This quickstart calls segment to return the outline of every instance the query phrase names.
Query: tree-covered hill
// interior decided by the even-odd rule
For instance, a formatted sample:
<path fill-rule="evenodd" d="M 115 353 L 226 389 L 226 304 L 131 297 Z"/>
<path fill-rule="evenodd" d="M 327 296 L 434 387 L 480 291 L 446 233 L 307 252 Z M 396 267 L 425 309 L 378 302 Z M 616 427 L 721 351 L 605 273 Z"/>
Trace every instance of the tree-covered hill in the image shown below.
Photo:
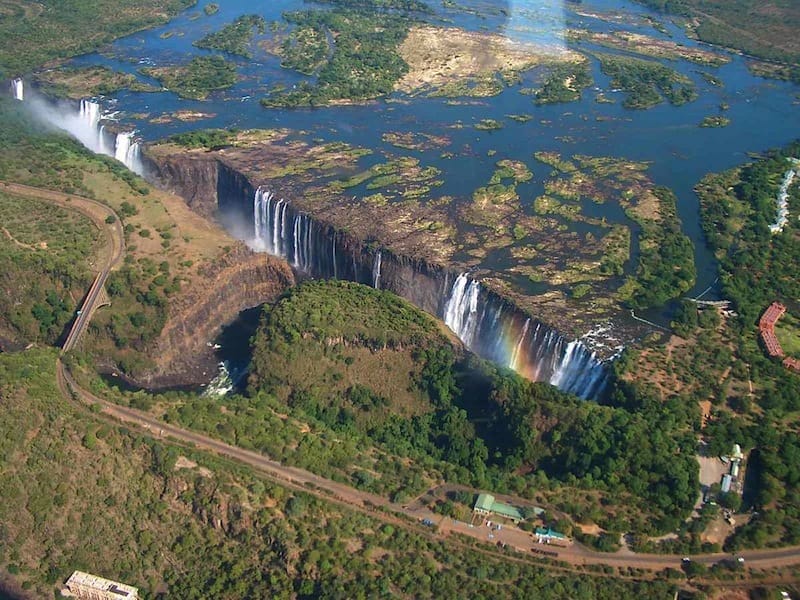
<path fill-rule="evenodd" d="M 696 412 L 680 402 L 662 404 L 630 386 L 615 391 L 613 407 L 582 401 L 546 384 L 534 383 L 473 357 L 443 336 L 429 316 L 393 295 L 356 284 L 332 281 L 304 283 L 266 311 L 254 341 L 250 397 L 235 402 L 235 406 L 270 406 L 279 413 L 288 409 L 293 417 L 353 441 L 354 455 L 345 460 L 356 461 L 356 447 L 374 446 L 392 455 L 411 458 L 418 464 L 431 464 L 450 481 L 548 501 L 566 487 L 601 490 L 606 510 L 598 503 L 563 505 L 565 511 L 592 517 L 613 530 L 668 531 L 686 514 L 697 494 L 697 464 L 694 459 Z M 183 421 L 212 431 L 220 417 L 234 439 L 266 440 L 245 421 L 248 411 L 215 413 L 199 420 L 182 408 Z M 332 456 L 320 458 L 316 468 L 331 469 Z M 371 478 L 365 488 L 388 491 Z M 393 476 L 382 470 L 384 483 Z M 296 460 L 290 451 L 283 459 Z"/>
<path fill-rule="evenodd" d="M 19 599 L 50 598 L 75 568 L 138 586 L 142 598 L 172 597 L 190 600 L 205 598 L 370 598 L 382 596 L 425 598 L 479 597 L 560 599 L 565 597 L 609 599 L 623 597 L 672 598 L 675 584 L 665 581 L 623 581 L 587 574 L 554 574 L 534 566 L 493 558 L 464 547 L 455 552 L 450 543 L 365 516 L 265 481 L 233 463 L 152 440 L 110 423 L 62 398 L 55 384 L 55 351 L 34 349 L 19 354 L 0 354 L 0 570 L 10 575 Z"/>

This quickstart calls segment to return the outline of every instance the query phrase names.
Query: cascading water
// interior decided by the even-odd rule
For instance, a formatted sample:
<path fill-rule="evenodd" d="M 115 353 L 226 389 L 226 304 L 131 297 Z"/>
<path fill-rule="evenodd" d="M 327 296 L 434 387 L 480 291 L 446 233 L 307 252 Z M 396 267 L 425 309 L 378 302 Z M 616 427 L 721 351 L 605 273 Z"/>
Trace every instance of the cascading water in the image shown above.
<path fill-rule="evenodd" d="M 607 374 L 605 366 L 587 346 L 578 340 L 569 341 L 553 329 L 529 317 L 488 290 L 478 281 L 464 273 L 455 278 L 451 286 L 444 282 L 443 295 L 438 308 L 428 307 L 430 311 L 439 310 L 439 315 L 469 349 L 484 358 L 513 369 L 529 379 L 548 382 L 567 392 L 589 399 L 600 394 L 606 384 Z M 384 253 L 346 245 L 345 238 L 332 228 L 317 223 L 310 217 L 297 211 L 284 199 L 278 199 L 267 189 L 260 187 L 255 192 L 253 204 L 254 246 L 258 249 L 283 258 L 297 268 L 316 277 L 338 277 L 394 291 L 412 300 L 413 292 L 407 287 L 399 290 L 393 279 L 382 276 Z"/>
<path fill-rule="evenodd" d="M 290 208 L 287 202 L 283 199 L 276 200 L 273 193 L 260 186 L 256 191 L 254 201 L 254 244 L 257 249 L 287 259 L 292 265 L 301 270 L 308 271 L 311 266 L 312 253 L 311 244 L 312 239 L 310 218 L 300 213 L 290 214 Z"/>
<path fill-rule="evenodd" d="M 600 394 L 606 385 L 607 373 L 602 361 L 584 344 L 578 340 L 568 341 L 555 330 L 522 315 L 519 311 L 507 311 L 504 316 L 505 303 L 499 298 L 490 293 L 477 281 L 462 273 L 455 279 L 444 307 L 443 316 L 445 322 L 470 350 L 483 357 L 508 367 L 528 378 L 537 381 L 546 381 L 562 390 L 584 398 L 591 398 Z"/>
<path fill-rule="evenodd" d="M 11 81 L 11 88 L 12 94 L 15 100 L 22 101 L 24 100 L 24 84 L 22 78 L 17 78 Z"/>
<path fill-rule="evenodd" d="M 134 132 L 121 132 L 116 134 L 114 152 L 113 154 L 116 159 L 124 164 L 131 170 L 137 173 L 141 173 L 142 169 L 139 143 L 133 140 Z M 101 133 L 104 128 L 101 125 Z M 100 151 L 108 155 L 108 152 Z"/>
<path fill-rule="evenodd" d="M 373 287 L 376 289 L 380 289 L 381 264 L 382 258 L 382 254 L 380 250 L 378 250 L 375 255 L 373 263 L 373 275 L 372 279 L 373 283 Z"/>
<path fill-rule="evenodd" d="M 140 175 L 144 172 L 139 143 L 134 140 L 134 131 L 114 132 L 107 125 L 110 119 L 108 115 L 104 115 L 100 103 L 90 99 L 81 99 L 76 112 L 74 104 L 59 103 L 55 104 L 43 100 L 34 93 L 27 102 L 33 103 L 36 114 L 54 126 L 64 130 L 70 134 L 91 151 L 117 159 L 133 171 Z M 22 81 L 20 80 L 20 100 L 22 92 Z"/>

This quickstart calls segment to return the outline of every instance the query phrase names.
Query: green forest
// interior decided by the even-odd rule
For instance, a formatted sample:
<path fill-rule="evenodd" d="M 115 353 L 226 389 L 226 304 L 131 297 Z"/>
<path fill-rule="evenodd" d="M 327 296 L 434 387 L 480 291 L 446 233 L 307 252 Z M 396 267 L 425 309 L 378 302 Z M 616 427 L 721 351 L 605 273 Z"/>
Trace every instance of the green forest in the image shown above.
<path fill-rule="evenodd" d="M 688 236 L 683 233 L 680 220 L 677 214 L 676 197 L 672 191 L 664 187 L 656 187 L 653 192 L 659 200 L 659 215 L 657 220 L 638 218 L 634 211 L 627 212 L 641 228 L 639 236 L 640 254 L 636 272 L 632 280 L 633 288 L 629 302 L 635 308 L 661 306 L 689 290 L 695 282 L 696 272 L 694 261 L 694 246 Z"/>
<path fill-rule="evenodd" d="M 120 3 L 115 0 L 100 0 L 89 2 L 85 0 L 43 0 L 39 2 L 20 1 L 0 3 L 0 79 L 20 75 L 51 60 L 90 52 L 119 37 L 143 29 L 164 23 L 172 16 L 194 4 L 195 0 L 139 0 L 135 3 Z"/>
<path fill-rule="evenodd" d="M 222 412 L 209 403 L 187 402 L 168 418 L 238 442 L 328 475 L 347 464 L 356 464 L 376 444 L 381 453 L 414 459 L 414 463 L 445 475 L 446 480 L 530 498 L 565 486 L 598 490 L 615 507 L 621 502 L 637 507 L 637 511 L 604 511 L 600 505 L 575 507 L 573 512 L 589 514 L 611 530 L 653 533 L 673 530 L 694 502 L 697 486 L 697 464 L 694 459 L 696 413 L 678 400 L 664 405 L 637 388 L 618 383 L 606 405 L 581 401 L 544 384 L 530 382 L 508 371 L 462 353 L 438 331 L 430 317 L 389 293 L 345 282 L 303 283 L 265 313 L 255 341 L 249 399 L 223 401 L 235 410 Z M 258 426 L 268 408 L 291 411 L 291 417 L 348 442 L 310 452 L 309 440 L 302 440 L 299 448 L 289 440 L 274 444 L 275 417 Z M 351 472 L 350 483 L 384 493 L 412 492 L 407 483 L 414 478 L 422 486 L 426 473 L 393 474 L 393 461 L 383 460 L 379 477 L 360 478 L 365 462 Z M 401 379 L 409 388 L 391 390 L 394 368 L 406 368 Z M 410 362 L 399 354 L 410 351 Z M 374 369 L 360 374 L 359 368 Z"/>
<path fill-rule="evenodd" d="M 800 542 L 800 506 L 796 501 L 800 486 L 800 457 L 794 425 L 800 405 L 800 378 L 778 362 L 769 359 L 758 341 L 756 325 L 765 308 L 775 300 L 785 302 L 790 312 L 797 314 L 800 285 L 796 275 L 800 266 L 800 246 L 797 242 L 800 231 L 796 218 L 791 218 L 782 233 L 771 234 L 767 226 L 776 219 L 778 188 L 786 170 L 793 166 L 787 158 L 800 156 L 800 141 L 780 150 L 771 151 L 757 161 L 725 173 L 709 175 L 698 185 L 705 233 L 720 262 L 722 283 L 725 296 L 731 299 L 738 315 L 734 325 L 739 336 L 739 349 L 761 390 L 757 397 L 759 416 L 755 414 L 755 407 L 746 407 L 742 415 L 732 415 L 713 424 L 719 439 L 744 439 L 746 447 L 753 447 L 754 476 L 745 495 L 745 503 L 759 511 L 759 516 L 737 532 L 729 544 L 731 548 L 752 547 L 776 544 L 795 544 Z M 800 213 L 800 198 L 796 184 L 790 189 L 790 216 Z"/>
<path fill-rule="evenodd" d="M 796 63 L 800 57 L 794 44 L 795 34 L 800 24 L 800 7 L 794 2 L 783 0 L 729 0 L 725 2 L 716 2 L 712 0 L 636 0 L 643 4 L 660 11 L 684 17 L 691 17 L 697 20 L 695 31 L 698 38 L 705 42 L 730 47 L 761 58 L 788 63 Z"/>
<path fill-rule="evenodd" d="M 309 494 L 281 487 L 236 464 L 138 435 L 62 398 L 55 384 L 55 351 L 31 350 L 14 354 L 0 354 L 0 463 L 0 569 L 12 574 L 22 594 L 49 598 L 74 569 L 83 569 L 137 586 L 144 600 L 156 599 L 162 592 L 181 599 L 270 597 L 275 598 L 372 598 L 382 596 L 407 596 L 417 598 L 473 597 L 610 599 L 622 597 L 672 598 L 676 584 L 665 580 L 612 579 L 590 573 L 555 573 L 528 563 L 519 563 L 464 545 L 458 549 L 414 525 L 391 526 L 360 512 L 322 501 Z"/>
<path fill-rule="evenodd" d="M 0 191 L 0 221 L 3 235 L 0 235 L 0 287 L 7 292 L 0 295 L 0 336 L 19 342 L 35 341 L 53 344 L 60 338 L 66 325 L 73 317 L 75 305 L 73 298 L 80 297 L 92 280 L 87 263 L 100 239 L 100 233 L 89 219 L 72 212 L 31 199 L 14 196 Z"/>

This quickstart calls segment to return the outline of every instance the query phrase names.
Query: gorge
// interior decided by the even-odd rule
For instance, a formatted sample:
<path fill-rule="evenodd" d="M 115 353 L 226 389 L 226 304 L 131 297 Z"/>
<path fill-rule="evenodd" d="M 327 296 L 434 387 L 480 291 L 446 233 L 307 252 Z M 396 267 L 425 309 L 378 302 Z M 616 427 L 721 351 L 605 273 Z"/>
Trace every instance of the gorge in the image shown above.
<path fill-rule="evenodd" d="M 252 233 L 239 233 L 256 249 L 284 259 L 306 277 L 343 279 L 394 292 L 426 311 L 442 319 L 469 349 L 482 357 L 514 370 L 533 381 L 544 381 L 583 398 L 595 398 L 602 394 L 608 379 L 607 368 L 601 359 L 579 340 L 569 340 L 547 324 L 526 313 L 467 273 L 454 272 L 444 266 L 398 254 L 374 241 L 366 242 L 302 211 L 264 185 L 255 187 L 246 176 L 220 161 L 211 160 L 165 161 L 145 154 L 149 169 L 168 186 L 191 201 L 195 210 L 209 215 L 218 206 L 223 220 L 243 221 Z"/>
<path fill-rule="evenodd" d="M 258 187 L 253 194 L 254 245 L 258 248 L 285 259 L 296 268 L 312 277 L 345 279 L 394 292 L 442 319 L 471 351 L 502 366 L 510 368 L 534 381 L 546 381 L 562 390 L 586 398 L 594 398 L 604 390 L 607 376 L 605 367 L 595 354 L 578 340 L 569 341 L 554 329 L 524 313 L 465 273 L 456 275 L 448 270 L 406 260 L 385 249 L 368 247 L 331 227 L 317 223 L 312 217 L 296 210 L 288 201 L 278 198 L 265 187 Z"/>

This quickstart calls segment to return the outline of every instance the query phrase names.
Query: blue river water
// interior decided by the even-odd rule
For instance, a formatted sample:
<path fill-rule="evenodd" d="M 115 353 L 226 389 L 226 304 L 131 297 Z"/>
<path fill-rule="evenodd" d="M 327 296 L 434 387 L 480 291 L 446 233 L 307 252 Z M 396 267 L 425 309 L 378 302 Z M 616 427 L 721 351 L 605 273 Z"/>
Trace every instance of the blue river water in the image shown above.
<path fill-rule="evenodd" d="M 445 182 L 436 194 L 467 197 L 490 177 L 496 161 L 502 158 L 522 160 L 533 168 L 535 181 L 520 187 L 523 204 L 529 206 L 542 191 L 542 180 L 549 170 L 531 157 L 534 151 L 556 151 L 566 155 L 617 156 L 650 163 L 649 174 L 656 184 L 668 186 L 677 194 L 684 230 L 695 243 L 698 278 L 693 294 L 705 289 L 716 279 L 716 264 L 703 241 L 694 186 L 707 172 L 723 170 L 746 161 L 748 152 L 758 152 L 787 143 L 800 133 L 797 85 L 753 77 L 741 56 L 714 49 L 731 57 L 731 62 L 716 69 L 684 61 L 663 61 L 696 82 L 699 99 L 678 108 L 665 103 L 648 110 L 630 110 L 622 107 L 622 94 L 611 89 L 595 58 L 591 58 L 595 89 L 587 89 L 579 102 L 538 107 L 518 89 L 535 85 L 537 70 L 524 74 L 522 84 L 510 86 L 497 96 L 456 104 L 440 98 L 407 97 L 399 93 L 368 105 L 306 109 L 265 109 L 257 102 L 278 85 L 290 87 L 307 78 L 280 67 L 279 59 L 257 46 L 252 60 L 228 56 L 237 63 L 241 79 L 232 89 L 214 93 L 205 101 L 184 100 L 172 92 L 142 93 L 124 91 L 102 102 L 120 111 L 122 122 L 132 125 L 146 142 L 178 132 L 207 127 L 284 127 L 301 131 L 310 139 L 337 140 L 388 152 L 398 151 L 381 140 L 383 132 L 421 131 L 450 137 L 455 158 L 443 159 L 439 150 L 418 153 L 424 164 L 440 168 Z M 586 43 L 567 44 L 564 40 L 567 27 L 599 31 L 627 30 L 698 47 L 680 28 L 637 4 L 620 0 L 586 0 L 576 5 L 557 0 L 494 1 L 460 1 L 454 9 L 435 6 L 437 14 L 426 19 L 436 24 L 460 26 L 472 30 L 502 33 L 510 39 L 584 50 L 603 50 Z M 195 7 L 164 26 L 122 38 L 103 51 L 73 59 L 77 66 L 100 64 L 135 74 L 142 82 L 155 83 L 140 72 L 142 66 L 184 64 L 191 56 L 209 54 L 191 43 L 243 14 L 260 13 L 268 22 L 280 20 L 283 11 L 309 8 L 310 4 L 295 0 L 281 0 L 255 5 L 245 0 L 222 2 L 218 13 L 208 17 Z M 720 104 L 727 104 L 730 126 L 715 129 L 697 127 L 705 116 L 720 114 Z M 629 223 L 617 206 L 585 206 L 585 212 Z M 152 122 L 188 110 L 214 115 L 199 121 Z M 502 131 L 476 131 L 471 125 L 486 117 L 505 121 Z M 725 83 L 716 88 L 704 80 L 700 71 L 710 72 Z M 510 114 L 529 114 L 534 117 L 523 124 L 504 117 Z M 599 103 L 594 100 L 600 90 L 615 103 Z M 365 165 L 382 160 L 378 152 L 363 159 Z M 663 22 L 666 33 L 653 28 L 651 19 Z M 271 39 L 269 33 L 257 37 L 257 42 Z"/>

